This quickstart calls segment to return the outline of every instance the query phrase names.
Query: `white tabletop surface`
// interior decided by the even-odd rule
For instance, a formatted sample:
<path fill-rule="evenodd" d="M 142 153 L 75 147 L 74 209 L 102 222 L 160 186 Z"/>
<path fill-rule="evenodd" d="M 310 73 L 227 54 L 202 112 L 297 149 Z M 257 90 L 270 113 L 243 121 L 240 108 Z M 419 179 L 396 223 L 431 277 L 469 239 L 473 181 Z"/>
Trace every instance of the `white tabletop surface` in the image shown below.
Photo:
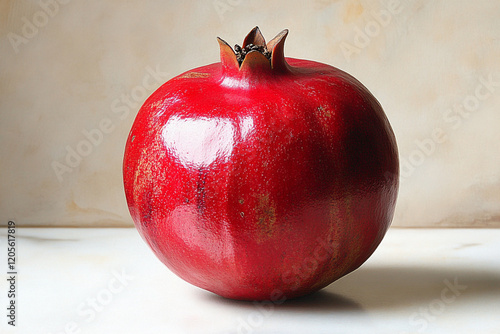
<path fill-rule="evenodd" d="M 371 258 L 359 269 L 311 296 L 277 305 L 227 300 L 186 283 L 170 272 L 152 253 L 134 229 L 28 229 L 18 228 L 16 232 L 17 269 L 16 304 L 16 327 L 7 325 L 8 285 L 6 279 L 0 281 L 1 333 L 69 334 L 76 333 L 303 333 L 500 333 L 500 229 L 390 229 L 382 243 Z M 6 227 L 1 232 L 2 267 L 7 278 L 7 256 Z"/>

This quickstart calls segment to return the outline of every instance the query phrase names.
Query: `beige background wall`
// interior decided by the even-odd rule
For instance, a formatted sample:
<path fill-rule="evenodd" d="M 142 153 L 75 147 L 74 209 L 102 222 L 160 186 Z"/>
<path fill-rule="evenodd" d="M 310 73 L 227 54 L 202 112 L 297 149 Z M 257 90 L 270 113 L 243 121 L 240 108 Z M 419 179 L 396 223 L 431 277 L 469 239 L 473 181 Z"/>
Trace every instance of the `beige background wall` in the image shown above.
<path fill-rule="evenodd" d="M 285 52 L 288 56 L 318 60 L 346 70 L 362 81 L 382 103 L 397 135 L 402 166 L 400 195 L 393 226 L 500 226 L 500 2 L 495 0 L 469 1 L 340 1 L 241 0 L 163 1 L 1 0 L 0 8 L 0 224 L 14 217 L 20 225 L 109 226 L 131 225 L 122 187 L 121 164 L 125 140 L 139 106 L 162 82 L 188 69 L 218 61 L 218 47 L 215 37 L 220 36 L 232 44 L 238 43 L 257 24 L 269 40 L 283 28 L 290 28 Z"/>

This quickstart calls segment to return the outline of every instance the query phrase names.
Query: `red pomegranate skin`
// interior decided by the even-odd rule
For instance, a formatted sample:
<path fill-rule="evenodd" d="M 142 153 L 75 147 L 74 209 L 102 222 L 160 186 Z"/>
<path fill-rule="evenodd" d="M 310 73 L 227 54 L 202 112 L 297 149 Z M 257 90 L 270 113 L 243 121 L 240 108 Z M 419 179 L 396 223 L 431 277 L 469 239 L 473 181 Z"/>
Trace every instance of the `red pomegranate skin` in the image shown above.
<path fill-rule="evenodd" d="M 266 46 L 272 53 L 271 61 L 257 51 L 249 52 L 240 67 L 231 48 L 220 39 L 221 62 L 193 69 L 168 81 L 149 97 L 139 111 L 127 141 L 123 166 L 125 191 L 130 212 L 139 233 L 163 263 L 187 282 L 225 297 L 243 300 L 284 300 L 304 295 L 320 289 L 359 267 L 374 251 L 381 241 L 392 220 L 397 193 L 399 168 L 395 137 L 381 106 L 369 91 L 352 76 L 334 67 L 312 61 L 283 57 L 285 30 Z M 249 43 L 265 45 L 257 27 L 246 37 L 243 47 Z"/>

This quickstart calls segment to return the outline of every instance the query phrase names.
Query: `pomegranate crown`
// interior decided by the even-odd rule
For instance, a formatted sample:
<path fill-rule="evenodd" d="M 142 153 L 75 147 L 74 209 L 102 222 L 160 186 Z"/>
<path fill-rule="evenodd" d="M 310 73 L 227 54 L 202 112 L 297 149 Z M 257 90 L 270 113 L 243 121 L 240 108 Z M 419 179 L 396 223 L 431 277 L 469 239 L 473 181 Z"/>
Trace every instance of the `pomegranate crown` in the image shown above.
<path fill-rule="evenodd" d="M 285 29 L 267 43 L 259 28 L 255 26 L 244 39 L 242 46 L 236 44 L 234 49 L 225 41 L 218 37 L 217 38 L 220 48 L 220 56 L 222 65 L 226 69 L 244 71 L 258 67 L 267 67 L 275 71 L 284 71 L 289 68 L 284 56 L 284 43 L 289 29 Z"/>

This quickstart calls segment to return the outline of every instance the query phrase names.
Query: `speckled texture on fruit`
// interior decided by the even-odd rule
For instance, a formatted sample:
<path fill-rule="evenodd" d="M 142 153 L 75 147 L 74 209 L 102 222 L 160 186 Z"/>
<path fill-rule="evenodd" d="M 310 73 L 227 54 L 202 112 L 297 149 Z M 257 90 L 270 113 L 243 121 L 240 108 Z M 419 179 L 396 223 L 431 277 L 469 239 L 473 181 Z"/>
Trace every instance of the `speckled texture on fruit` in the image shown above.
<path fill-rule="evenodd" d="M 364 86 L 348 74 L 328 65 L 293 58 L 264 59 L 247 55 L 242 65 L 224 58 L 232 55 L 221 43 L 222 62 L 194 69 L 168 81 L 149 97 L 138 113 L 127 143 L 123 168 L 126 195 L 130 211 L 139 232 L 161 261 L 179 276 L 192 284 L 229 298 L 263 300 L 277 295 L 292 298 L 318 290 L 360 266 L 373 252 L 381 241 L 392 219 L 398 186 L 398 163 L 395 137 L 380 105 Z M 277 58 L 283 43 L 275 46 Z"/>

